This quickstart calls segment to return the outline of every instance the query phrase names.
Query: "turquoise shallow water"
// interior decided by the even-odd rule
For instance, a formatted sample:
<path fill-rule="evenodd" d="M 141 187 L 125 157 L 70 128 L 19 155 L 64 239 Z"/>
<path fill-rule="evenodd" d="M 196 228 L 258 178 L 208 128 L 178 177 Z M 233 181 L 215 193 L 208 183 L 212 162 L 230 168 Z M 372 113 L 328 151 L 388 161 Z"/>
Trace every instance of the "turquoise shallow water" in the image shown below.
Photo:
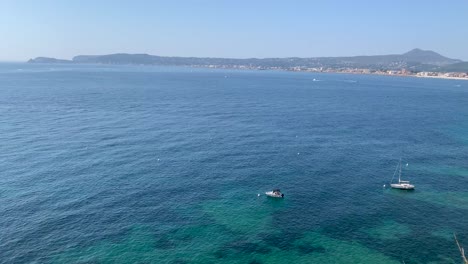
<path fill-rule="evenodd" d="M 455 232 L 468 245 L 468 172 L 468 82 L 463 81 L 355 75 L 312 74 L 260 71 L 229 71 L 200 69 L 124 66 L 0 64 L 0 263 L 403 263 L 459 263 L 460 259 L 451 234 Z M 400 192 L 382 188 L 387 184 L 400 157 L 410 164 L 402 173 L 418 186 L 415 192 Z M 282 201 L 256 195 L 276 187 L 281 188 L 287 196 Z"/>

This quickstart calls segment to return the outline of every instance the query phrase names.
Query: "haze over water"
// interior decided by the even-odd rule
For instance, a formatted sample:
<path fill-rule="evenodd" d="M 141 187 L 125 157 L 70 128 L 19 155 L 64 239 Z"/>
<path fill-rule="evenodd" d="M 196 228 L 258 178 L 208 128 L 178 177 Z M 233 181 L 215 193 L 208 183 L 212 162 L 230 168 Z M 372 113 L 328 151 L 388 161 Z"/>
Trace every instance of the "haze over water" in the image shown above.
<path fill-rule="evenodd" d="M 0 263 L 403 263 L 460 263 L 460 257 L 452 236 L 455 231 L 463 243 L 468 246 L 468 193 L 465 188 L 468 176 L 468 81 L 357 75 L 315 74 L 261 71 L 237 71 L 156 67 L 71 65 L 36 65 L 18 64 L 0 64 Z M 404 160 L 403 177 L 416 185 L 414 193 L 386 189 L 400 157 Z M 285 199 L 266 198 L 263 192 L 279 187 L 285 194 Z"/>

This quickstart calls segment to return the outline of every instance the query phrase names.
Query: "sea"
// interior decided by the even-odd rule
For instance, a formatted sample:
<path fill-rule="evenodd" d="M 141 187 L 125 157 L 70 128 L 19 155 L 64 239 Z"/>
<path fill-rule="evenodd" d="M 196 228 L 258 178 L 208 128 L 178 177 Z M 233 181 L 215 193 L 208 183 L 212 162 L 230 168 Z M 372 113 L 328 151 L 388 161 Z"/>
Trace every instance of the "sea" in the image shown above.
<path fill-rule="evenodd" d="M 0 263 L 245 263 L 249 264 L 304 263 L 461 263 L 461 257 L 453 235 L 468 249 L 468 81 L 391 76 L 209 69 L 183 67 L 2 63 L 0 67 Z M 402 159 L 401 177 L 417 186 L 413 192 L 389 189 L 389 182 L 398 178 L 397 166 Z M 278 187 L 286 196 L 282 199 L 269 198 L 264 193 Z"/>

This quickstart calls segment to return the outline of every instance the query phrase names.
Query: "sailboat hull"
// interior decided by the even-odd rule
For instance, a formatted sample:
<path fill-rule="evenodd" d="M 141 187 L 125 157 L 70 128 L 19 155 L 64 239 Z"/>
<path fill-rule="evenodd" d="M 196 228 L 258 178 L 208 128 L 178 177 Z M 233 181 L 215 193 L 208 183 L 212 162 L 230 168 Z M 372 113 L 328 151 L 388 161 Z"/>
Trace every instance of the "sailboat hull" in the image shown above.
<path fill-rule="evenodd" d="M 408 190 L 414 190 L 415 188 L 415 186 L 411 184 L 405 184 L 398 183 L 394 184 L 391 184 L 391 187 L 395 189 Z"/>

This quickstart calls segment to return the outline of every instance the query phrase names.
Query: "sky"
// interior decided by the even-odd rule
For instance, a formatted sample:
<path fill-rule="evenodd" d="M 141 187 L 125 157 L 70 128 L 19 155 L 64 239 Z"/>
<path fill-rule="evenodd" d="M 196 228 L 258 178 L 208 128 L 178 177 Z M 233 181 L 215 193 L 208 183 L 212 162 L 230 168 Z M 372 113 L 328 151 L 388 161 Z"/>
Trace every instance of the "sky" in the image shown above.
<path fill-rule="evenodd" d="M 468 0 L 435 1 L 407 0 L 382 1 L 368 0 L 288 1 L 276 0 L 173 0 L 169 1 L 145 0 L 122 1 L 112 0 L 0 0 L 0 61 L 23 61 L 40 56 L 69 59 L 77 55 L 93 55 L 117 53 L 144 53 L 163 56 L 224 57 L 235 58 L 300 57 L 343 56 L 387 54 L 400 54 L 415 48 L 433 50 L 445 56 L 468 61 Z"/>

